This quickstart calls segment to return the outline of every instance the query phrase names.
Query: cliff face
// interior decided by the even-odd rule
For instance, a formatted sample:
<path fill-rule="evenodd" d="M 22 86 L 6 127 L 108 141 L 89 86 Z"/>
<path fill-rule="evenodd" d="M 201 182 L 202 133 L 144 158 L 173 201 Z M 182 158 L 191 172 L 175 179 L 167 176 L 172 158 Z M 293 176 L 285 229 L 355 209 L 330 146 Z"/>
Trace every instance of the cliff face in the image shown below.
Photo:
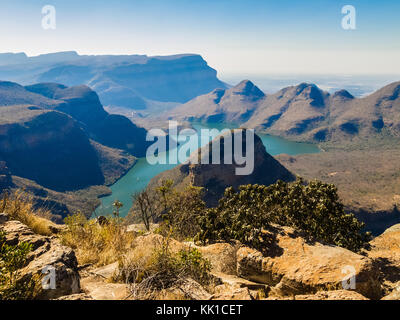
<path fill-rule="evenodd" d="M 278 180 L 287 181 L 291 181 L 295 180 L 295 176 L 270 155 L 267 152 L 260 138 L 254 134 L 254 153 L 247 156 L 254 156 L 254 169 L 247 175 L 239 175 L 236 169 L 244 167 L 234 161 L 230 164 L 224 162 L 224 151 L 227 147 L 226 142 L 227 133 L 215 138 L 210 144 L 208 148 L 204 147 L 193 153 L 190 158 L 199 157 L 213 159 L 212 144 L 219 143 L 220 149 L 220 164 L 203 164 L 205 163 L 194 164 L 188 163 L 180 165 L 171 170 L 162 173 L 151 180 L 149 187 L 151 188 L 159 184 L 162 180 L 169 179 L 174 181 L 176 187 L 181 188 L 190 184 L 205 188 L 205 200 L 208 206 L 216 205 L 223 194 L 226 188 L 231 186 L 236 189 L 241 185 L 252 184 L 256 184 L 269 185 L 274 183 Z M 246 150 L 246 141 L 243 137 L 242 144 L 242 151 Z M 245 130 L 241 130 L 241 134 L 245 135 Z M 232 156 L 234 160 L 233 155 L 235 151 L 233 147 Z"/>
<path fill-rule="evenodd" d="M 146 141 L 146 130 L 135 125 L 127 118 L 123 116 L 111 115 L 106 112 L 101 104 L 97 93 L 86 86 L 67 87 L 63 85 L 51 83 L 42 83 L 26 87 L 27 91 L 39 94 L 57 102 L 54 106 L 47 106 L 69 115 L 80 122 L 93 140 L 112 148 L 116 148 L 125 150 L 135 156 L 140 157 L 145 156 L 145 151 L 148 145 Z"/>
<path fill-rule="evenodd" d="M 91 185 L 99 185 L 104 183 L 104 178 L 99 166 L 97 155 L 87 136 L 76 121 L 68 115 L 55 111 L 36 109 L 23 106 L 1 108 L 2 115 L 12 113 L 14 117 L 11 121 L 6 121 L 4 117 L 0 123 L 0 160 L 5 161 L 13 174 L 35 181 L 41 185 L 57 191 L 73 190 L 87 187 Z"/>

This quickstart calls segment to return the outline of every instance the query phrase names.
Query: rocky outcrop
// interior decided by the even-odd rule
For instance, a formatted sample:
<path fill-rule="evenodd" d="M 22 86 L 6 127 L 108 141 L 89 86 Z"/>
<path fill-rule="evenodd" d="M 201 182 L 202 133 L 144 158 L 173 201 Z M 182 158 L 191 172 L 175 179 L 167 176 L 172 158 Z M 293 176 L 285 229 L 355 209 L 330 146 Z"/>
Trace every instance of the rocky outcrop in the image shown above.
<path fill-rule="evenodd" d="M 266 300 L 368 300 L 367 298 L 358 293 L 354 291 L 346 290 L 334 290 L 332 291 L 322 291 L 315 294 L 303 295 L 298 295 L 290 297 L 282 297 L 272 296 L 267 298 Z"/>
<path fill-rule="evenodd" d="M 393 291 L 395 295 L 400 279 L 400 223 L 389 228 L 381 235 L 373 239 L 370 243 L 371 249 L 368 253 L 368 257 L 374 260 L 381 272 L 382 281 L 384 282 L 385 293 L 388 294 Z"/>
<path fill-rule="evenodd" d="M 231 186 L 235 189 L 242 185 L 253 184 L 270 185 L 280 180 L 288 182 L 295 180 L 295 176 L 283 166 L 274 158 L 268 154 L 259 136 L 254 133 L 254 149 L 248 148 L 247 151 L 246 133 L 246 129 L 241 129 L 234 132 L 232 131 L 226 132 L 217 137 L 206 146 L 199 149 L 192 154 L 187 163 L 179 165 L 173 169 L 162 173 L 151 180 L 148 188 L 153 188 L 157 186 L 164 180 L 168 179 L 173 180 L 177 188 L 182 188 L 188 185 L 203 187 L 205 191 L 204 199 L 209 206 L 217 205 L 219 200 L 223 195 L 226 188 Z M 242 149 L 243 153 L 248 151 L 247 158 L 249 171 L 248 174 L 237 173 L 239 169 L 245 166 L 235 163 L 235 152 L 239 152 L 232 146 L 234 138 L 242 134 Z M 232 159 L 231 163 L 225 161 L 225 154 L 224 150 L 231 150 L 230 159 Z M 213 164 L 216 158 L 220 164 Z M 204 159 L 208 159 L 208 164 L 205 163 Z M 252 170 L 250 170 L 252 164 L 254 164 Z"/>
<path fill-rule="evenodd" d="M 27 242 L 32 245 L 32 249 L 27 258 L 27 264 L 24 268 L 20 270 L 20 279 L 23 281 L 33 279 L 37 284 L 39 289 L 35 299 L 55 299 L 62 296 L 80 293 L 80 279 L 77 268 L 78 264 L 73 250 L 60 244 L 58 240 L 52 237 L 42 236 L 34 233 L 25 225 L 18 221 L 10 221 L 3 216 L 0 220 L 0 230 L 6 231 L 6 244 L 11 245 L 16 245 L 22 242 Z M 46 274 L 50 274 L 54 269 L 55 281 L 55 289 L 44 289 L 41 285 L 43 278 Z"/>
<path fill-rule="evenodd" d="M 343 289 L 343 280 L 355 275 L 355 291 L 369 298 L 381 298 L 381 289 L 379 281 L 379 273 L 372 260 L 368 258 L 339 247 L 329 246 L 318 243 L 310 244 L 288 227 L 276 234 L 276 244 L 280 249 L 280 253 L 270 256 L 265 256 L 259 251 L 245 247 L 238 250 L 237 255 L 237 272 L 240 277 L 271 286 L 272 293 L 282 296 L 291 296 L 303 294 L 314 294 L 318 291 Z"/>
<path fill-rule="evenodd" d="M 202 253 L 203 257 L 207 259 L 211 262 L 212 266 L 212 271 L 215 273 L 222 273 L 230 275 L 236 275 L 236 255 L 237 247 L 231 244 L 225 243 L 217 243 L 206 246 L 202 247 L 195 247 Z"/>

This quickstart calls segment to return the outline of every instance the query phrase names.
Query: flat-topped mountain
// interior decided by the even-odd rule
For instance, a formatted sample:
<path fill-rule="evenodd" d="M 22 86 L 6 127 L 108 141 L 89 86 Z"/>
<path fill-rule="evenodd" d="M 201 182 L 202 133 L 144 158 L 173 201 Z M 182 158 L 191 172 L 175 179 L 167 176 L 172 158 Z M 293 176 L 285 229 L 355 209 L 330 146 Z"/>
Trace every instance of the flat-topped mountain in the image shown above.
<path fill-rule="evenodd" d="M 390 84 L 370 95 L 362 98 L 356 98 L 346 90 L 341 90 L 333 94 L 323 91 L 315 85 L 304 83 L 282 89 L 275 94 L 265 95 L 249 81 L 244 81 L 234 88 L 227 90 L 215 90 L 209 94 L 198 97 L 164 115 L 165 119 L 170 118 L 182 120 L 212 122 L 232 122 L 247 128 L 254 128 L 259 131 L 294 139 L 314 142 L 350 140 L 354 138 L 366 138 L 386 132 L 393 136 L 398 136 L 400 127 L 400 82 Z"/>
<path fill-rule="evenodd" d="M 235 153 L 234 146 L 232 149 L 232 164 L 225 163 L 224 158 L 224 153 L 229 136 L 234 137 L 232 130 L 217 137 L 206 146 L 199 149 L 190 156 L 190 159 L 197 157 L 210 160 L 214 158 L 213 151 L 220 152 L 215 156 L 220 156 L 220 164 L 212 164 L 211 160 L 208 165 L 201 161 L 197 164 L 191 163 L 187 163 L 179 165 L 173 169 L 162 173 L 151 180 L 149 184 L 149 188 L 159 185 L 164 180 L 173 180 L 177 188 L 183 188 L 189 185 L 204 187 L 205 191 L 205 200 L 208 205 L 216 205 L 218 201 L 222 196 L 226 188 L 231 186 L 236 189 L 241 185 L 252 184 L 256 184 L 269 185 L 275 183 L 278 179 L 286 182 L 295 180 L 294 175 L 290 172 L 274 158 L 268 154 L 260 138 L 255 133 L 254 138 L 254 154 L 249 154 L 248 157 L 253 157 L 254 169 L 249 175 L 241 175 L 237 174 L 237 168 L 244 167 L 235 162 L 233 154 Z M 240 131 L 243 136 L 242 143 L 242 153 L 246 148 L 245 130 Z M 220 147 L 216 150 L 213 149 L 213 143 Z"/>
<path fill-rule="evenodd" d="M 74 86 L 84 84 L 88 85 L 98 93 L 103 104 L 110 106 L 116 106 L 133 109 L 144 109 L 154 101 L 184 103 L 200 95 L 205 94 L 219 87 L 226 89 L 226 85 L 217 78 L 217 72 L 209 66 L 200 55 L 192 54 L 186 54 L 167 56 L 125 55 L 80 55 L 75 52 L 60 52 L 56 53 L 40 55 L 35 57 L 28 57 L 24 53 L 16 54 L 0 54 L 0 78 L 6 79 L 24 84 L 40 82 L 52 82 L 61 83 L 67 86 Z"/>

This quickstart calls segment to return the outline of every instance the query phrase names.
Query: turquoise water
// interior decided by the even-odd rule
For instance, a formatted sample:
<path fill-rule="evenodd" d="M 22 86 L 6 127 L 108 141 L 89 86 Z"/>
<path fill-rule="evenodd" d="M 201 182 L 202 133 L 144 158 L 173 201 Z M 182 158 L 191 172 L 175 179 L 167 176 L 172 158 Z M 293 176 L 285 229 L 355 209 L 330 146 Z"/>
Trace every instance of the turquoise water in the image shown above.
<path fill-rule="evenodd" d="M 96 211 L 96 215 L 107 215 L 113 212 L 112 203 L 117 199 L 124 204 L 120 211 L 120 215 L 123 217 L 127 215 L 132 204 L 132 194 L 142 191 L 148 184 L 150 180 L 161 172 L 174 168 L 177 164 L 160 164 L 150 165 L 145 158 L 140 158 L 130 171 L 113 185 L 109 188 L 113 191 L 111 195 L 101 198 L 102 204 Z M 293 155 L 311 153 L 316 153 L 320 152 L 319 148 L 313 144 L 292 142 L 282 138 L 263 134 L 258 134 L 266 148 L 267 152 L 272 155 L 285 154 Z M 233 126 L 229 126 L 225 124 L 211 124 L 207 125 L 199 124 L 192 124 L 193 128 L 198 131 L 201 129 L 216 129 L 221 130 L 225 128 L 233 128 Z M 194 150 L 208 142 L 199 140 L 189 144 Z M 164 154 L 167 158 L 170 152 L 177 151 L 174 149 Z M 187 156 L 190 156 L 188 151 Z M 210 140 L 215 137 L 214 135 Z"/>

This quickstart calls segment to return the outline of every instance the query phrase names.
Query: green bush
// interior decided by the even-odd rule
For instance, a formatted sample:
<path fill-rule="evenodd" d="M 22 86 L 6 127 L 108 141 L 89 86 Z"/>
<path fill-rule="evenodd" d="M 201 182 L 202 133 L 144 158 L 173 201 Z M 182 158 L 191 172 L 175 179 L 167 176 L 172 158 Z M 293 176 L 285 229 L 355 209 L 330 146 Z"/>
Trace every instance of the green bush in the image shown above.
<path fill-rule="evenodd" d="M 16 300 L 31 299 L 33 296 L 35 285 L 34 281 L 22 281 L 19 277 L 19 270 L 27 264 L 27 254 L 32 250 L 32 245 L 23 241 L 17 245 L 6 245 L 6 236 L 4 232 L 0 230 L 0 300 Z"/>
<path fill-rule="evenodd" d="M 363 224 L 357 220 L 353 214 L 346 214 L 337 194 L 337 188 L 333 185 L 315 181 L 305 184 L 301 178 L 294 183 L 287 183 L 280 181 L 270 186 L 254 185 L 245 185 L 240 187 L 238 193 L 231 188 L 227 188 L 223 197 L 216 208 L 207 209 L 200 219 L 200 231 L 196 238 L 203 242 L 221 240 L 227 241 L 236 240 L 256 248 L 261 249 L 271 241 L 266 230 L 273 224 L 278 224 L 284 226 L 289 226 L 305 234 L 309 239 L 343 247 L 353 251 L 359 251 L 370 239 L 370 234 L 362 232 Z"/>

